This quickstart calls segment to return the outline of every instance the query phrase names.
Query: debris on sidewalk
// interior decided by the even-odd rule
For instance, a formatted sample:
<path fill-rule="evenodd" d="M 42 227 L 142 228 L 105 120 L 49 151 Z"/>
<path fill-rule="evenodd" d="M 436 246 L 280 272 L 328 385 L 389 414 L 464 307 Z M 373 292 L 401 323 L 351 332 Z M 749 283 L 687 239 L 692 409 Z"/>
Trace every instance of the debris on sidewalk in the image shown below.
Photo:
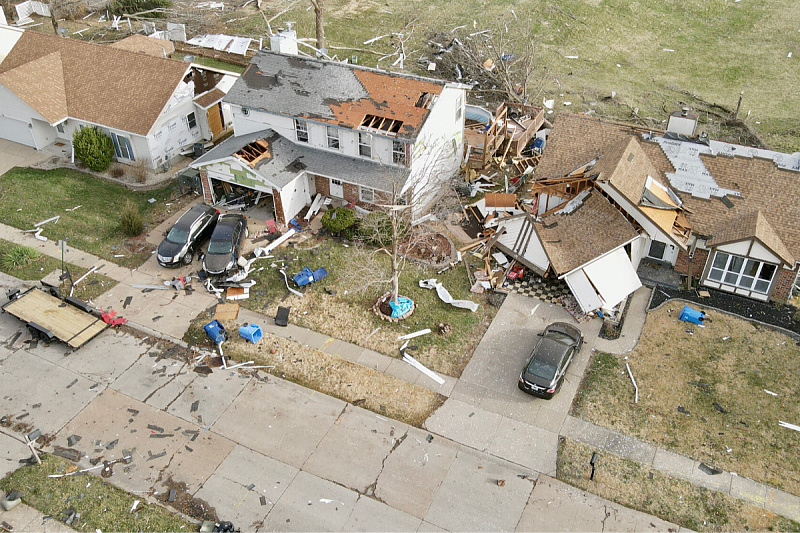
<path fill-rule="evenodd" d="M 445 383 L 445 380 L 432 371 L 426 367 L 421 363 L 409 355 L 403 350 L 401 350 L 403 357 L 403 361 L 407 363 L 415 368 L 441 385 Z"/>

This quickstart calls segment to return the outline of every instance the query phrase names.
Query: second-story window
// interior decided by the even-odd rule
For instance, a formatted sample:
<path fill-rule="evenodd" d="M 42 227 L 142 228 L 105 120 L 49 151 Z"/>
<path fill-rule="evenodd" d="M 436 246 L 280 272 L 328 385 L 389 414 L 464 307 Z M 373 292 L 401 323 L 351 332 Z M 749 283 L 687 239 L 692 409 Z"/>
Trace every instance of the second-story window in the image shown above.
<path fill-rule="evenodd" d="M 400 141 L 393 140 L 392 143 L 392 149 L 393 163 L 401 165 L 406 165 L 407 161 L 406 152 L 406 144 Z"/>
<path fill-rule="evenodd" d="M 187 114 L 187 122 L 189 129 L 194 129 L 197 125 L 196 116 L 194 112 Z"/>
<path fill-rule="evenodd" d="M 295 119 L 294 122 L 295 122 L 296 140 L 299 142 L 309 143 L 309 138 L 307 124 L 304 120 Z"/>
<path fill-rule="evenodd" d="M 327 128 L 327 144 L 328 148 L 336 149 L 336 150 L 340 149 L 339 130 L 336 128 L 329 126 Z"/>
<path fill-rule="evenodd" d="M 371 134 L 359 132 L 359 155 L 366 157 L 372 157 L 372 138 Z"/>

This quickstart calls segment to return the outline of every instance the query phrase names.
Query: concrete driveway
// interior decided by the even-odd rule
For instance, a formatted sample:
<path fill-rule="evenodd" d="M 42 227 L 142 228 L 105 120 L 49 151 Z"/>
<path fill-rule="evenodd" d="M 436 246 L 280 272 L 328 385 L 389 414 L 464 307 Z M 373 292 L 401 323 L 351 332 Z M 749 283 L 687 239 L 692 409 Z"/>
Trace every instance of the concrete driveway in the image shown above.
<path fill-rule="evenodd" d="M 0 139 L 0 176 L 14 167 L 27 167 L 46 160 L 53 156 L 51 154 L 39 151 L 27 146 L 3 139 Z"/>
<path fill-rule="evenodd" d="M 561 389 L 552 400 L 542 400 L 521 392 L 517 386 L 518 376 L 538 339 L 536 334 L 555 321 L 575 322 L 563 307 L 511 293 L 507 298 L 483 338 L 449 398 L 441 408 L 426 421 L 425 428 L 481 450 L 552 476 L 555 475 L 558 434 L 563 424 L 595 343 L 600 326 L 599 319 L 577 325 L 584 333 L 585 341 L 581 351 L 570 366 Z"/>

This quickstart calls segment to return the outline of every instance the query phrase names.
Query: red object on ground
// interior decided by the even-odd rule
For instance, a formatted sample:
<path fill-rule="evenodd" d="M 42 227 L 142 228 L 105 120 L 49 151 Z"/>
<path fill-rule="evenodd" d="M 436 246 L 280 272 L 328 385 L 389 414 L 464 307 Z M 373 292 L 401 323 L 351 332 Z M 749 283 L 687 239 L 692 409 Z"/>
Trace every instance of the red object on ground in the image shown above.
<path fill-rule="evenodd" d="M 123 317 L 114 318 L 116 314 L 116 311 L 110 310 L 107 312 L 103 311 L 101 307 L 101 316 L 104 321 L 112 327 L 124 324 L 127 322 L 127 319 Z"/>
<path fill-rule="evenodd" d="M 508 274 L 507 278 L 511 280 L 520 279 L 524 276 L 524 268 L 518 265 L 515 265 Z"/>

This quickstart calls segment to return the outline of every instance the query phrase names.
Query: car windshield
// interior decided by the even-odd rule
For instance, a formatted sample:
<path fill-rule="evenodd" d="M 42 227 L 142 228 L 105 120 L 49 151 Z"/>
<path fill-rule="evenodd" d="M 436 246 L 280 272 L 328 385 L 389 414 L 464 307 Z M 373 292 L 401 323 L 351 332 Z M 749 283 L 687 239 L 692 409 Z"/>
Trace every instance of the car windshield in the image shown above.
<path fill-rule="evenodd" d="M 571 337 L 563 332 L 555 331 L 551 331 L 548 333 L 548 337 L 552 338 L 559 341 L 563 342 L 566 344 L 571 344 L 577 341 Z"/>
<path fill-rule="evenodd" d="M 528 373 L 548 381 L 552 380 L 556 373 L 557 367 L 554 365 L 544 361 L 534 358 L 530 363 L 527 370 Z"/>
<path fill-rule="evenodd" d="M 189 231 L 173 226 L 170 230 L 166 238 L 169 242 L 177 244 L 182 244 L 186 243 L 189 235 Z"/>
<path fill-rule="evenodd" d="M 232 242 L 229 240 L 217 240 L 209 242 L 208 249 L 208 254 L 229 254 L 232 250 Z"/>

